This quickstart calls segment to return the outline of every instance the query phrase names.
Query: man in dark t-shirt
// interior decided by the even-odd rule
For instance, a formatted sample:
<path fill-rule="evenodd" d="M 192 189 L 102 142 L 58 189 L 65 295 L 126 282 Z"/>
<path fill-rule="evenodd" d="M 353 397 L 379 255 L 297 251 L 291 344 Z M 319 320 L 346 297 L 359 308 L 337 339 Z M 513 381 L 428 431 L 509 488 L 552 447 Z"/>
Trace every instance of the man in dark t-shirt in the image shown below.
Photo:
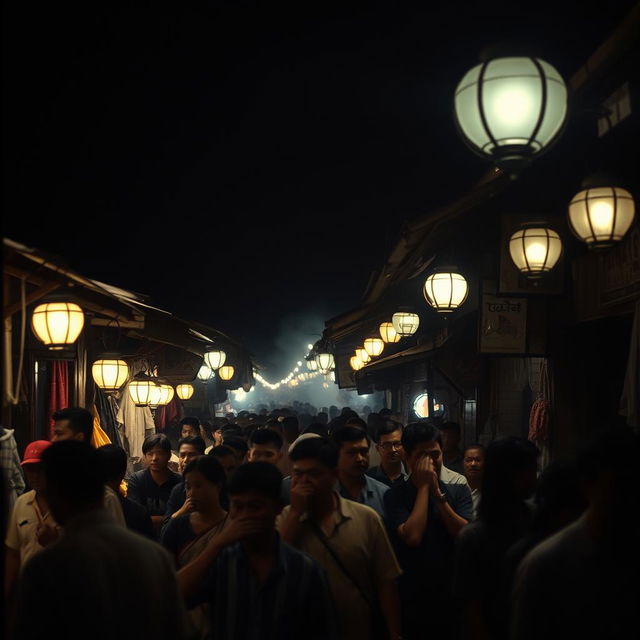
<path fill-rule="evenodd" d="M 168 438 L 162 434 L 155 434 L 145 438 L 142 448 L 146 468 L 132 474 L 128 479 L 128 490 L 127 497 L 145 508 L 151 518 L 156 534 L 158 533 L 163 521 L 172 488 L 181 482 L 181 476 L 171 471 L 168 466 L 171 453 L 171 444 Z"/>

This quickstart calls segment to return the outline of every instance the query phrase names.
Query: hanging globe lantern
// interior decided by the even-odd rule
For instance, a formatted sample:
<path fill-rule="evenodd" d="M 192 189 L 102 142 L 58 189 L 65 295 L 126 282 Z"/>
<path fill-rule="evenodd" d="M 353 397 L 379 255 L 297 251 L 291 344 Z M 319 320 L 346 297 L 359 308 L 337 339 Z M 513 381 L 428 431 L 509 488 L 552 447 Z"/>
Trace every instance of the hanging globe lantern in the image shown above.
<path fill-rule="evenodd" d="M 364 349 L 370 356 L 375 357 L 379 356 L 383 352 L 385 344 L 381 338 L 367 338 L 364 342 Z"/>
<path fill-rule="evenodd" d="M 174 390 L 172 386 L 167 384 L 161 383 L 152 388 L 149 398 L 149 406 L 152 408 L 156 408 L 159 406 L 166 406 L 172 399 L 174 395 Z"/>
<path fill-rule="evenodd" d="M 104 358 L 95 361 L 92 366 L 92 376 L 97 386 L 106 392 L 114 392 L 123 386 L 127 380 L 129 373 L 128 366 L 125 361 L 115 358 Z"/>
<path fill-rule="evenodd" d="M 459 308 L 467 298 L 468 292 L 468 285 L 466 279 L 459 273 L 455 267 L 443 268 L 428 276 L 423 289 L 423 293 L 428 304 L 439 312 L 444 313 L 452 312 Z"/>
<path fill-rule="evenodd" d="M 533 279 L 541 277 L 552 269 L 558 261 L 562 252 L 562 242 L 558 233 L 547 227 L 543 222 L 525 224 L 511 236 L 509 247 L 511 258 L 520 272 Z"/>
<path fill-rule="evenodd" d="M 393 326 L 392 322 L 385 322 L 380 325 L 379 330 L 382 340 L 386 343 L 396 343 L 400 341 L 402 337 L 396 331 Z"/>
<path fill-rule="evenodd" d="M 322 371 L 328 371 L 333 368 L 335 363 L 333 354 L 326 352 L 321 352 L 317 354 L 315 359 L 317 364 L 318 369 Z"/>
<path fill-rule="evenodd" d="M 221 350 L 213 350 L 211 351 L 207 351 L 204 355 L 204 359 L 209 368 L 214 371 L 219 369 L 224 363 L 226 359 L 226 353 Z"/>
<path fill-rule="evenodd" d="M 198 372 L 197 376 L 201 381 L 206 382 L 212 379 L 215 374 L 213 370 L 207 365 L 203 364 L 200 368 Z"/>
<path fill-rule="evenodd" d="M 359 347 L 355 349 L 355 355 L 360 359 L 363 364 L 365 364 L 371 361 L 371 357 L 366 350 L 362 347 Z"/>
<path fill-rule="evenodd" d="M 307 360 L 306 363 L 307 368 L 311 371 L 316 371 L 318 367 L 317 362 L 314 360 Z"/>
<path fill-rule="evenodd" d="M 74 343 L 78 338 L 84 326 L 84 313 L 80 306 L 71 302 L 49 302 L 37 306 L 33 311 L 31 324 L 34 335 L 51 350 L 61 350 L 66 346 Z"/>
<path fill-rule="evenodd" d="M 230 365 L 226 365 L 219 368 L 218 373 L 219 377 L 224 381 L 228 381 L 232 379 L 234 375 L 235 371 L 234 367 Z"/>
<path fill-rule="evenodd" d="M 194 393 L 194 389 L 193 385 L 189 384 L 180 384 L 176 386 L 176 393 L 181 400 L 187 400 L 191 398 Z"/>
<path fill-rule="evenodd" d="M 351 368 L 355 371 L 357 371 L 363 368 L 364 364 L 360 358 L 356 355 L 355 355 L 350 358 L 350 364 Z"/>
<path fill-rule="evenodd" d="M 567 111 L 567 89 L 563 78 L 553 66 L 538 57 L 492 57 L 477 65 L 465 74 L 455 90 L 455 115 L 458 129 L 469 146 L 478 154 L 493 160 L 496 165 L 512 173 L 527 165 L 535 156 L 539 155 L 554 142 L 566 121 Z"/>
<path fill-rule="evenodd" d="M 395 312 L 392 317 L 392 322 L 394 330 L 402 337 L 413 335 L 418 329 L 420 320 L 417 314 L 409 312 Z"/>
<path fill-rule="evenodd" d="M 155 394 L 160 391 L 155 389 L 159 386 L 155 380 L 147 376 L 139 375 L 128 385 L 129 395 L 137 407 L 142 407 L 150 405 L 150 400 L 155 399 Z"/>
<path fill-rule="evenodd" d="M 568 213 L 570 227 L 577 238 L 586 243 L 589 248 L 604 248 L 612 246 L 621 240 L 632 225 L 635 215 L 635 204 L 632 195 L 623 188 L 609 186 L 592 186 L 576 194 L 569 204 Z"/>

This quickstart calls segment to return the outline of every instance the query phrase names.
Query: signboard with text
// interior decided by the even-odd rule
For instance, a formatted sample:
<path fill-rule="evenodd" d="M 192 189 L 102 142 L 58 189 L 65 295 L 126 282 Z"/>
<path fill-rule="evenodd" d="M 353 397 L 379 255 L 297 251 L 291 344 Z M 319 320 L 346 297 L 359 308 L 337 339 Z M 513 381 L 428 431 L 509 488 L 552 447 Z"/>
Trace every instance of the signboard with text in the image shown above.
<path fill-rule="evenodd" d="M 527 300 L 523 298 L 505 298 L 487 294 L 483 294 L 479 341 L 479 352 L 484 353 L 526 353 L 527 311 Z"/>

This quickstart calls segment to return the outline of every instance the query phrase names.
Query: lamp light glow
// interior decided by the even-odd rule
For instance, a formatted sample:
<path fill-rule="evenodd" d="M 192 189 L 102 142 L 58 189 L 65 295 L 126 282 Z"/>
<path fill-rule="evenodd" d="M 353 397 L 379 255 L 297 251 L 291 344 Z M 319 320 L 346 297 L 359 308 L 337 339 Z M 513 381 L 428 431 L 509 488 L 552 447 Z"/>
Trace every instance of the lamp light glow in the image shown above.
<path fill-rule="evenodd" d="M 51 350 L 61 350 L 67 345 L 73 344 L 78 338 L 84 326 L 84 313 L 80 306 L 71 302 L 49 302 L 37 306 L 33 312 L 31 322 L 32 329 L 36 337 Z"/>

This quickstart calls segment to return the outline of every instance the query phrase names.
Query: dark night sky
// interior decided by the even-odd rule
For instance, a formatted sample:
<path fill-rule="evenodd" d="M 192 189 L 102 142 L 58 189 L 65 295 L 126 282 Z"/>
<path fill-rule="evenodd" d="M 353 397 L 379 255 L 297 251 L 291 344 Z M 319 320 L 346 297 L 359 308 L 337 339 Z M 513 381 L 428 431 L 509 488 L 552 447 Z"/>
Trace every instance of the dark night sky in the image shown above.
<path fill-rule="evenodd" d="M 229 332 L 244 340 L 264 364 L 282 363 L 265 373 L 273 380 L 291 366 L 279 357 L 283 351 L 296 352 L 323 329 L 322 321 L 357 304 L 372 270 L 381 266 L 403 223 L 462 193 L 485 169 L 456 136 L 451 111 L 453 89 L 483 47 L 505 37 L 530 40 L 568 78 L 634 4 L 615 0 L 600 6 L 559 2 L 527 3 L 527 9 L 503 0 L 490 3 L 415 3 L 415 10 L 391 10 L 392 3 L 275 3 L 174 3 L 169 11 L 150 3 L 77 3 L 4 3 L 4 235 L 66 258 L 70 266 L 86 275 L 151 295 L 156 305 Z"/>

